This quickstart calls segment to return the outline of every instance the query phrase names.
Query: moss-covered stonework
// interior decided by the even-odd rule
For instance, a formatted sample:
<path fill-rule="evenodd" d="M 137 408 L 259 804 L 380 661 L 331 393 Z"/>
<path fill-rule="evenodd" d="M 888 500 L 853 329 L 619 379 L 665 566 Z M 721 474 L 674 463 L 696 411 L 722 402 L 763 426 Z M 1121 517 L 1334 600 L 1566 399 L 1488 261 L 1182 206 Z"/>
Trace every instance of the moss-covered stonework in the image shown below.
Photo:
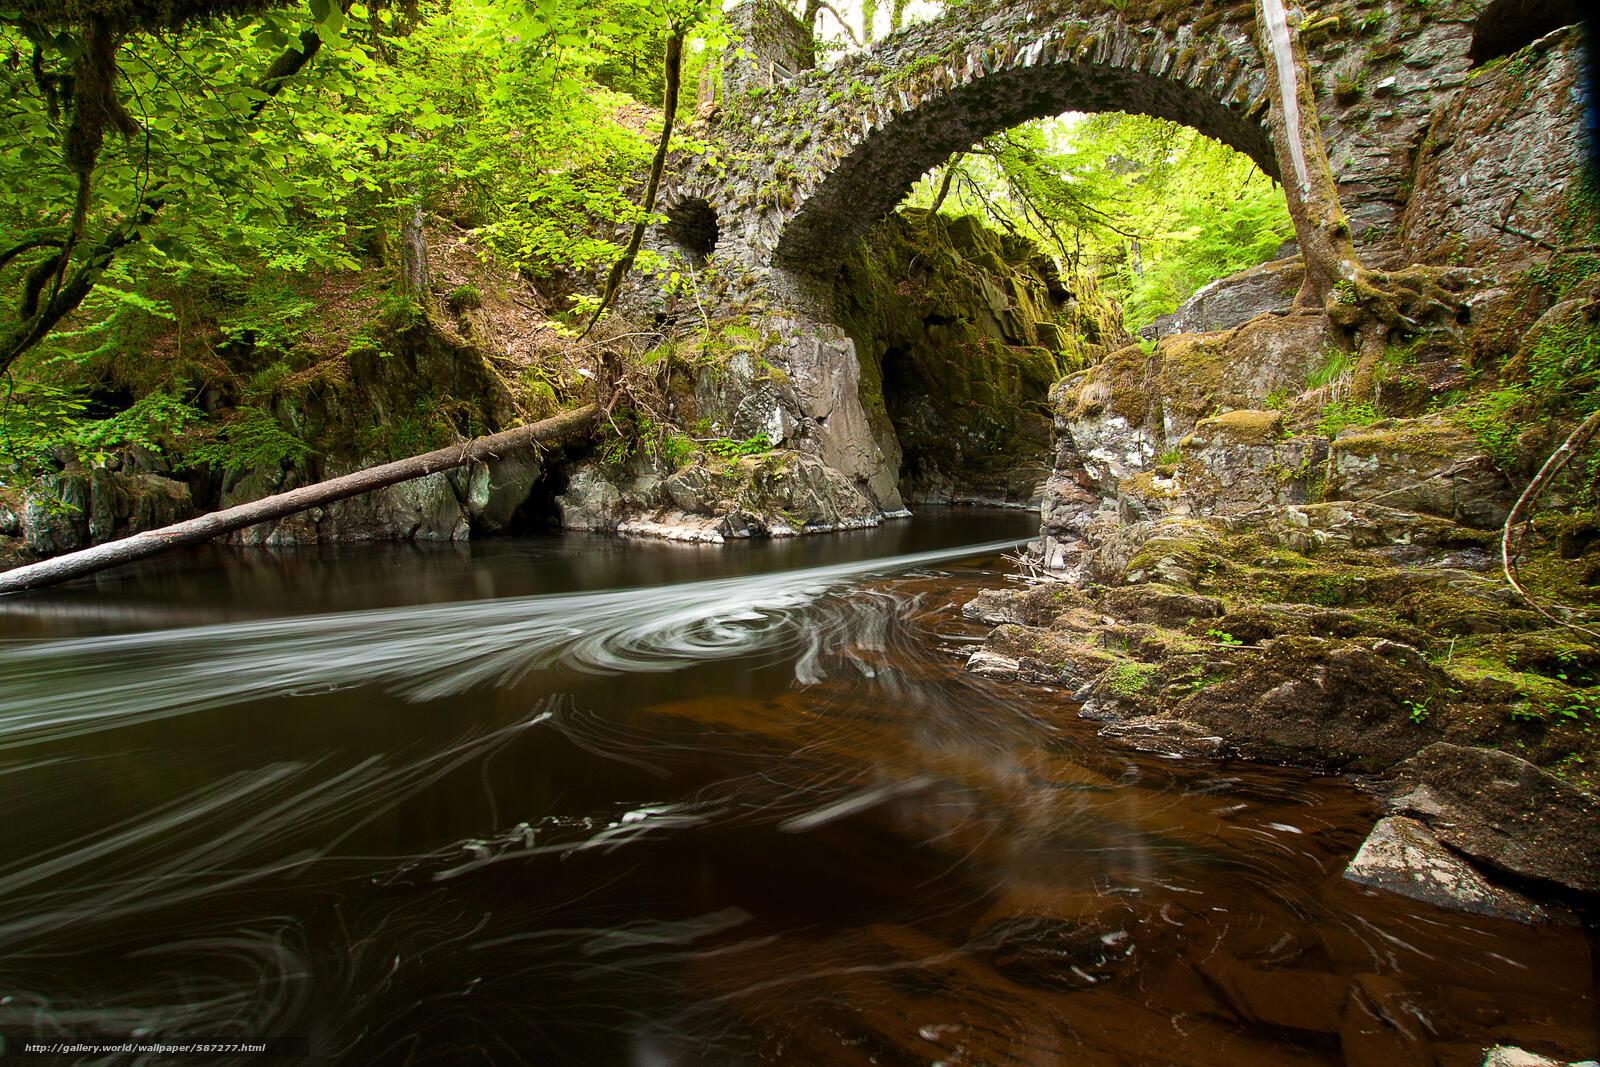
<path fill-rule="evenodd" d="M 910 502 L 973 499 L 1028 502 L 1048 471 L 1051 447 L 1047 390 L 1063 372 L 1077 368 L 1124 338 L 1113 305 L 1084 282 L 1062 280 L 1053 263 L 1028 242 L 998 234 L 970 216 L 950 219 L 910 209 L 882 221 L 848 259 L 835 286 L 835 314 L 854 341 L 861 368 L 860 395 L 878 439 L 901 456 L 901 492 Z"/>

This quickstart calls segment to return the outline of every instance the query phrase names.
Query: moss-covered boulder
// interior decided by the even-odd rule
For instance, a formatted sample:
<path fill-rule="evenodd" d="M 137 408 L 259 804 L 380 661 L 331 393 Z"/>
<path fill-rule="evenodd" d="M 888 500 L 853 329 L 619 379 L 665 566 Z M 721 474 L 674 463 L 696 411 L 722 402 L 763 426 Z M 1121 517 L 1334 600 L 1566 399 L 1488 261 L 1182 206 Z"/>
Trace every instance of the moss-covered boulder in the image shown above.
<path fill-rule="evenodd" d="M 1477 528 L 1493 528 L 1502 524 L 1521 486 L 1514 486 L 1476 437 L 1454 420 L 1437 414 L 1409 419 L 1394 419 L 1342 431 L 1332 440 L 1326 491 L 1329 498 L 1372 500 L 1393 507 L 1436 515 Z"/>

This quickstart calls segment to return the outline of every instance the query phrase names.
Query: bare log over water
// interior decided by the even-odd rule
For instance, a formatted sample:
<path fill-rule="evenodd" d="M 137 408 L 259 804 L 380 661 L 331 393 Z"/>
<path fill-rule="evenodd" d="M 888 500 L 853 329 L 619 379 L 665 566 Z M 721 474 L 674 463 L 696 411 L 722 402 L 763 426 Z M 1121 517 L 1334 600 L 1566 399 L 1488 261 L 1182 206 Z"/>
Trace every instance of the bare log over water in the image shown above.
<path fill-rule="evenodd" d="M 223 534 L 361 494 L 537 444 L 556 442 L 582 433 L 593 425 L 599 409 L 593 403 L 540 421 L 411 457 L 380 465 L 215 512 L 152 531 L 145 532 L 0 573 L 0 595 L 51 585 L 114 566 L 147 558 L 174 547 L 201 543 Z"/>

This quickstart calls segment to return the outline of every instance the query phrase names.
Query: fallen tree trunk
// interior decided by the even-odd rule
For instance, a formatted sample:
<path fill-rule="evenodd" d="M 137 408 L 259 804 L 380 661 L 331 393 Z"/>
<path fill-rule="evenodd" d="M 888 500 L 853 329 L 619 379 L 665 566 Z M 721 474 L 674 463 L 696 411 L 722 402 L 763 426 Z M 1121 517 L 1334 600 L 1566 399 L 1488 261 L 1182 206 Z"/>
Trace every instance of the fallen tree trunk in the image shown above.
<path fill-rule="evenodd" d="M 598 415 L 598 405 L 592 404 L 540 421 L 431 452 L 380 465 L 215 512 L 152 531 L 145 532 L 0 573 L 0 594 L 18 592 L 54 584 L 113 566 L 144 559 L 175 547 L 201 543 L 223 534 L 361 494 L 537 444 L 557 442 L 592 428 Z"/>

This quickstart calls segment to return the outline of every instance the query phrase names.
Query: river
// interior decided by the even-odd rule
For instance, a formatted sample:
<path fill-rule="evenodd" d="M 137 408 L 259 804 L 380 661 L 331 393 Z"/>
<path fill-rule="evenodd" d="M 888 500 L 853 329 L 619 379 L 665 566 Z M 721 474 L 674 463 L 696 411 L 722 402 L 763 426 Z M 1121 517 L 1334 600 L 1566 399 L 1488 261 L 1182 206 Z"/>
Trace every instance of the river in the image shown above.
<path fill-rule="evenodd" d="M 319 1063 L 824 1064 L 1472 1064 L 1499 1041 L 1575 1055 L 1597 1049 L 1595 942 L 1573 926 L 1535 928 L 1454 913 L 1356 888 L 1339 875 L 1376 815 L 1373 802 L 1344 779 L 1297 770 L 1132 751 L 1098 739 L 1065 693 L 968 677 L 961 661 L 983 634 L 958 611 L 979 589 L 1005 584 L 1005 547 L 1037 530 L 1036 515 L 975 509 L 932 512 L 871 531 L 713 549 L 567 535 L 471 543 L 284 550 L 198 549 L 0 606 L 0 1038 L 282 1040 Z"/>

